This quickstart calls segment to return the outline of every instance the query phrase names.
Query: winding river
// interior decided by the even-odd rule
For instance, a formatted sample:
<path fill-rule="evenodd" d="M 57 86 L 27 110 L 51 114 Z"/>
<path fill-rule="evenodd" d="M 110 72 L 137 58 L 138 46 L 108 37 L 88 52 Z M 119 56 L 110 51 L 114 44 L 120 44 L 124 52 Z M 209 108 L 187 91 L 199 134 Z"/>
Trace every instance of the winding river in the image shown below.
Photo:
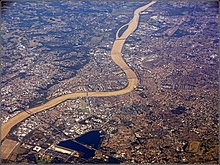
<path fill-rule="evenodd" d="M 70 99 L 74 99 L 80 97 L 100 97 L 113 96 L 122 95 L 131 92 L 135 87 L 138 83 L 138 79 L 136 74 L 134 72 L 126 63 L 123 59 L 121 55 L 121 52 L 126 39 L 135 31 L 138 26 L 139 21 L 140 13 L 145 10 L 156 2 L 157 1 L 155 1 L 150 2 L 150 3 L 139 8 L 134 11 L 134 15 L 133 17 L 127 25 L 128 25 L 128 27 L 121 36 L 121 37 L 118 36 L 119 32 L 125 25 L 124 25 L 120 28 L 119 29 L 116 34 L 116 38 L 113 44 L 113 46 L 110 54 L 112 59 L 125 73 L 128 80 L 128 85 L 123 89 L 117 91 L 90 92 L 85 92 L 66 94 L 53 99 L 42 105 L 33 108 L 27 109 L 27 110 L 20 113 L 10 119 L 5 123 L 2 124 L 1 129 L 1 141 L 3 140 L 10 131 L 12 127 L 34 114 L 51 108 L 65 101 Z"/>

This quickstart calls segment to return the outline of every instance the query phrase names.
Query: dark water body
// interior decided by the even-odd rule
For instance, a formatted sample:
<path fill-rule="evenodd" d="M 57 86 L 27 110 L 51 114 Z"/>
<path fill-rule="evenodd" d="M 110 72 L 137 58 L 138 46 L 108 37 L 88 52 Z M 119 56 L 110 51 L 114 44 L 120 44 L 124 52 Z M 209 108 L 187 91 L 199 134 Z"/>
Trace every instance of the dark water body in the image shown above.
<path fill-rule="evenodd" d="M 125 26 L 121 29 L 120 30 L 118 34 L 119 36 L 117 37 L 121 37 L 124 32 L 125 32 L 128 27 L 128 25 Z"/>
<path fill-rule="evenodd" d="M 93 131 L 91 131 L 86 133 L 75 139 L 78 142 L 74 142 L 75 141 L 71 140 L 62 141 L 57 145 L 59 146 L 73 150 L 80 152 L 82 155 L 82 157 L 88 159 L 94 156 L 95 154 L 95 150 L 91 149 L 88 148 L 82 145 L 80 145 L 83 144 L 90 146 L 96 149 L 98 149 L 101 143 L 101 142 L 103 135 L 97 130 Z M 112 161 L 114 160 L 113 158 Z"/>
<path fill-rule="evenodd" d="M 92 132 L 88 132 L 77 138 L 75 140 L 79 142 L 93 147 L 93 148 L 98 149 L 100 145 L 102 138 L 102 134 L 98 131 L 90 131 Z"/>
<path fill-rule="evenodd" d="M 80 152 L 82 157 L 88 159 L 94 156 L 95 154 L 95 150 L 93 150 L 89 149 L 82 145 L 75 142 L 71 140 L 65 140 L 67 141 L 62 141 L 57 145 L 59 146 L 73 150 Z"/>

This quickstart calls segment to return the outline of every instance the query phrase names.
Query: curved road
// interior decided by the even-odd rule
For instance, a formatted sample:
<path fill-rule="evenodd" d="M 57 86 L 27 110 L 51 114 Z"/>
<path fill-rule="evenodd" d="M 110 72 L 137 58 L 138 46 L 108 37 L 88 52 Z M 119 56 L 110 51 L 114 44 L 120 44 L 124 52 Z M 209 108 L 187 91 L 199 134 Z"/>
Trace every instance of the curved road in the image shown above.
<path fill-rule="evenodd" d="M 131 21 L 127 24 L 125 24 L 129 26 L 128 27 L 123 34 L 119 38 L 118 35 L 119 31 L 121 28 L 117 31 L 116 36 L 116 40 L 114 41 L 112 49 L 110 54 L 113 61 L 124 71 L 126 75 L 128 80 L 128 84 L 124 89 L 116 91 L 106 92 L 85 92 L 68 94 L 60 96 L 51 100 L 44 104 L 37 107 L 31 108 L 27 110 L 20 113 L 7 121 L 6 123 L 2 124 L 1 129 L 1 141 L 4 139 L 11 129 L 13 127 L 20 122 L 34 114 L 53 107 L 67 100 L 76 98 L 81 97 L 94 97 L 113 96 L 120 95 L 128 93 L 132 91 L 136 85 L 137 85 L 138 81 L 136 74 L 132 71 L 122 58 L 121 53 L 125 41 L 129 35 L 135 31 L 138 25 L 139 19 L 139 14 L 153 4 L 157 2 L 156 1 L 152 1 L 152 2 L 135 10 L 134 15 Z"/>

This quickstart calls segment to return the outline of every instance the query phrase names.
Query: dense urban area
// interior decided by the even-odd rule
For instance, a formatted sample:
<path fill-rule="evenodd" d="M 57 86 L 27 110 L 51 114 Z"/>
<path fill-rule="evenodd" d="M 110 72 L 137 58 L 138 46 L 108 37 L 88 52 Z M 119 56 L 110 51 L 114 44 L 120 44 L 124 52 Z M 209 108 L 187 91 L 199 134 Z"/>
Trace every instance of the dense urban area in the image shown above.
<path fill-rule="evenodd" d="M 15 126 L 2 142 L 1 149 L 2 163 L 139 163 L 188 163 L 192 164 L 196 163 L 219 164 L 219 145 L 218 134 L 219 126 L 218 105 L 219 34 L 219 5 L 217 1 L 202 1 L 168 2 L 158 1 L 141 13 L 137 30 L 127 38 L 122 51 L 122 57 L 138 77 L 138 84 L 133 91 L 122 95 L 106 97 L 81 97 L 65 101 L 54 107 L 32 115 Z M 111 59 L 110 52 L 118 29 L 132 20 L 134 10 L 151 2 L 137 1 L 44 1 L 40 2 L 24 1 L 6 2 L 2 7 L 2 24 L 1 28 L 2 46 L 1 64 L 2 68 L 1 80 L 1 120 L 4 125 L 12 118 L 27 109 L 41 105 L 59 96 L 76 92 L 109 91 L 115 91 L 125 88 L 129 83 L 123 70 Z"/>

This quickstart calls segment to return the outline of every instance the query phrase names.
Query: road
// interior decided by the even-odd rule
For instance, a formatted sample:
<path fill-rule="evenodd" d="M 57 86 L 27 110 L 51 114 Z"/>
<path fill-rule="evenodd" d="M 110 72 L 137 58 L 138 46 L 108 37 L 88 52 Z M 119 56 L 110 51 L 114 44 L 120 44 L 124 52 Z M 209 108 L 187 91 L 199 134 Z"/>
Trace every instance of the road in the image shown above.
<path fill-rule="evenodd" d="M 86 92 L 76 93 L 66 94 L 53 99 L 42 105 L 33 108 L 27 109 L 27 110 L 20 113 L 10 119 L 5 123 L 2 124 L 1 129 L 1 141 L 3 140 L 10 131 L 12 127 L 13 127 L 25 119 L 36 113 L 49 109 L 67 100 L 76 98 L 81 97 L 102 97 L 113 96 L 122 95 L 131 92 L 135 87 L 138 83 L 138 79 L 136 74 L 134 72 L 126 63 L 122 57 L 121 54 L 122 49 L 126 39 L 135 31 L 138 26 L 139 21 L 140 13 L 145 10 L 156 2 L 157 1 L 155 1 L 150 2 L 150 3 L 139 8 L 134 11 L 134 15 L 130 22 L 125 25 L 128 25 L 128 27 L 120 37 L 118 35 L 120 28 L 119 29 L 116 34 L 116 38 L 113 44 L 110 54 L 112 59 L 125 73 L 128 80 L 128 85 L 123 89 L 116 91 L 104 92 L 106 91 L 100 92 Z"/>

